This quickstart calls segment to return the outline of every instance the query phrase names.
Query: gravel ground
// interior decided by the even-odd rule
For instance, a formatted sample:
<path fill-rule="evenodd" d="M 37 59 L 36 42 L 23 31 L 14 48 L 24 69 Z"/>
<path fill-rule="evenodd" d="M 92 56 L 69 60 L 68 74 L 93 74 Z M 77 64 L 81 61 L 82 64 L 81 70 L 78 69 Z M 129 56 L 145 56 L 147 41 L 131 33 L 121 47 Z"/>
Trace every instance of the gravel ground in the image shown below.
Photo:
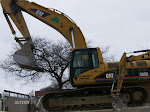
<path fill-rule="evenodd" d="M 110 109 L 98 110 L 84 111 L 69 111 L 72 112 L 150 112 L 150 104 L 147 104 L 147 105 L 140 107 L 130 107 L 120 110 L 121 111 Z"/>

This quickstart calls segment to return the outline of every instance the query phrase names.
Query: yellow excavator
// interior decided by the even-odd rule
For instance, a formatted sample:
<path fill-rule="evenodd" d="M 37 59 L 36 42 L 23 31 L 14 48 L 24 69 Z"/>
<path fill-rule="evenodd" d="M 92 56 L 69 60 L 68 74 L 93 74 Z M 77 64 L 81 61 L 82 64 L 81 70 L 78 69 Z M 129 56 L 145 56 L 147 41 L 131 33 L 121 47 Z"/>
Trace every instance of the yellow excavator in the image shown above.
<path fill-rule="evenodd" d="M 70 109 L 81 108 L 87 109 L 107 107 L 113 102 L 113 98 L 119 98 L 115 96 L 118 96 L 119 94 L 122 101 L 130 106 L 139 106 L 144 104 L 149 101 L 149 93 L 150 71 L 150 50 L 135 51 L 132 53 L 146 52 L 142 54 L 137 56 L 133 56 L 127 57 L 125 52 L 120 61 L 121 62 L 105 63 L 103 60 L 102 54 L 99 48 L 87 48 L 86 44 L 85 39 L 80 29 L 72 19 L 65 14 L 60 11 L 53 9 L 46 8 L 33 2 L 29 2 L 25 0 L 1 0 L 1 4 L 3 11 L 5 17 L 12 32 L 15 37 L 16 42 L 21 46 L 20 50 L 15 52 L 13 56 L 15 61 L 19 64 L 19 66 L 26 69 L 30 69 L 38 71 L 42 71 L 42 68 L 39 67 L 35 59 L 33 54 L 34 44 L 31 37 L 24 19 L 22 12 L 23 11 L 38 19 L 51 27 L 55 29 L 63 35 L 71 45 L 73 49 L 72 52 L 72 56 L 70 64 L 70 81 L 73 87 L 76 87 L 76 89 L 67 90 L 55 92 L 50 93 L 45 95 L 41 100 L 42 108 L 48 111 L 61 109 L 65 110 Z M 16 37 L 14 28 L 11 23 L 9 17 L 13 21 L 23 36 L 24 37 Z"/>

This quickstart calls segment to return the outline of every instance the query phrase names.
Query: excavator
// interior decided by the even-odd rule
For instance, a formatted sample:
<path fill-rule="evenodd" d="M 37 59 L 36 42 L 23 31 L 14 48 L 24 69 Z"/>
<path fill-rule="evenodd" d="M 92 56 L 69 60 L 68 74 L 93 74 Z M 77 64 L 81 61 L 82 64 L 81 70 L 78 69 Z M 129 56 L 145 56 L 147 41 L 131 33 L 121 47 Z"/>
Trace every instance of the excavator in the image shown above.
<path fill-rule="evenodd" d="M 149 101 L 150 68 L 150 50 L 145 50 L 135 51 L 132 53 L 143 53 L 140 55 L 134 56 L 132 55 L 128 57 L 125 52 L 119 62 L 104 62 L 100 48 L 87 48 L 84 36 L 81 30 L 71 18 L 62 12 L 52 8 L 46 8 L 34 2 L 30 2 L 26 0 L 1 0 L 1 4 L 3 11 L 4 15 L 13 34 L 17 43 L 20 45 L 21 49 L 15 52 L 13 56 L 14 60 L 18 63 L 19 66 L 25 69 L 35 70 L 40 72 L 44 71 L 39 66 L 33 54 L 33 50 L 35 49 L 34 44 L 31 37 L 27 27 L 26 23 L 22 14 L 22 11 L 27 13 L 34 17 L 53 28 L 59 32 L 65 37 L 72 47 L 71 59 L 70 66 L 70 81 L 72 85 L 75 89 L 59 91 L 55 92 L 51 92 L 42 97 L 40 101 L 40 106 L 43 110 L 47 111 L 58 110 L 65 110 L 69 109 L 72 110 L 77 108 L 80 109 L 88 109 L 105 108 L 110 107 L 110 103 L 116 104 L 116 102 L 120 100 L 114 100 L 117 99 L 121 99 L 122 102 L 130 106 L 139 106 L 143 105 Z M 17 37 L 14 29 L 11 23 L 10 19 L 12 20 L 23 36 L 24 37 Z M 122 106 L 120 101 L 117 106 L 113 105 L 114 108 Z"/>

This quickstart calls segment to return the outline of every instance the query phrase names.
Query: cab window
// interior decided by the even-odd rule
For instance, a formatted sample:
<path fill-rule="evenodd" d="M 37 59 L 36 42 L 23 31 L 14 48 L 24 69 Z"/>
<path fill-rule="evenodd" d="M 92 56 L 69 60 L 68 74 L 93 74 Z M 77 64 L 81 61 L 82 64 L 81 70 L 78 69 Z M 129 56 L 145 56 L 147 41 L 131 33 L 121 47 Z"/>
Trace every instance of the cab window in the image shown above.
<path fill-rule="evenodd" d="M 76 76 L 80 74 L 89 70 L 90 70 L 90 66 L 89 57 L 88 51 L 78 51 L 76 52 L 75 53 L 73 63 L 73 67 L 75 71 L 74 74 Z"/>
<path fill-rule="evenodd" d="M 77 51 L 79 52 L 75 52 L 74 60 L 73 63 L 73 67 L 89 67 L 89 58 L 88 51 Z"/>
<path fill-rule="evenodd" d="M 92 56 L 93 68 L 99 68 L 99 64 L 98 55 L 96 50 L 92 51 Z"/>

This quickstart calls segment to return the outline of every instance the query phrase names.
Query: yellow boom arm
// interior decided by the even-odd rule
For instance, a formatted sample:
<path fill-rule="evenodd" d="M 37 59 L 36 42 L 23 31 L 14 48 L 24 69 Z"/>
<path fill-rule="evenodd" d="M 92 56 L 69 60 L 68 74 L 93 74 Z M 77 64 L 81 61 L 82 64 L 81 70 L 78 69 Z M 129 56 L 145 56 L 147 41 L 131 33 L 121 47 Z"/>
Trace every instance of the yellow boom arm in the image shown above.
<path fill-rule="evenodd" d="M 83 35 L 80 29 L 75 23 L 73 20 L 63 13 L 55 9 L 49 9 L 37 4 L 33 2 L 29 2 L 25 0 L 1 0 L 1 3 L 5 17 L 8 23 L 13 34 L 15 35 L 15 31 L 14 30 L 12 26 L 10 20 L 9 22 L 9 17 L 10 17 L 17 27 L 23 36 L 23 38 L 18 38 L 15 36 L 15 40 L 19 43 L 22 49 L 16 52 L 14 56 L 15 61 L 22 67 L 25 68 L 32 69 L 36 69 L 37 67 L 37 65 L 32 53 L 32 50 L 34 47 L 31 37 L 26 24 L 23 16 L 21 11 L 23 11 L 33 16 L 51 27 L 52 27 L 62 34 L 68 41 L 74 49 L 75 48 L 86 48 L 86 43 Z M 22 43 L 22 41 L 25 41 L 25 43 Z M 26 61 L 21 61 L 24 60 Z"/>

